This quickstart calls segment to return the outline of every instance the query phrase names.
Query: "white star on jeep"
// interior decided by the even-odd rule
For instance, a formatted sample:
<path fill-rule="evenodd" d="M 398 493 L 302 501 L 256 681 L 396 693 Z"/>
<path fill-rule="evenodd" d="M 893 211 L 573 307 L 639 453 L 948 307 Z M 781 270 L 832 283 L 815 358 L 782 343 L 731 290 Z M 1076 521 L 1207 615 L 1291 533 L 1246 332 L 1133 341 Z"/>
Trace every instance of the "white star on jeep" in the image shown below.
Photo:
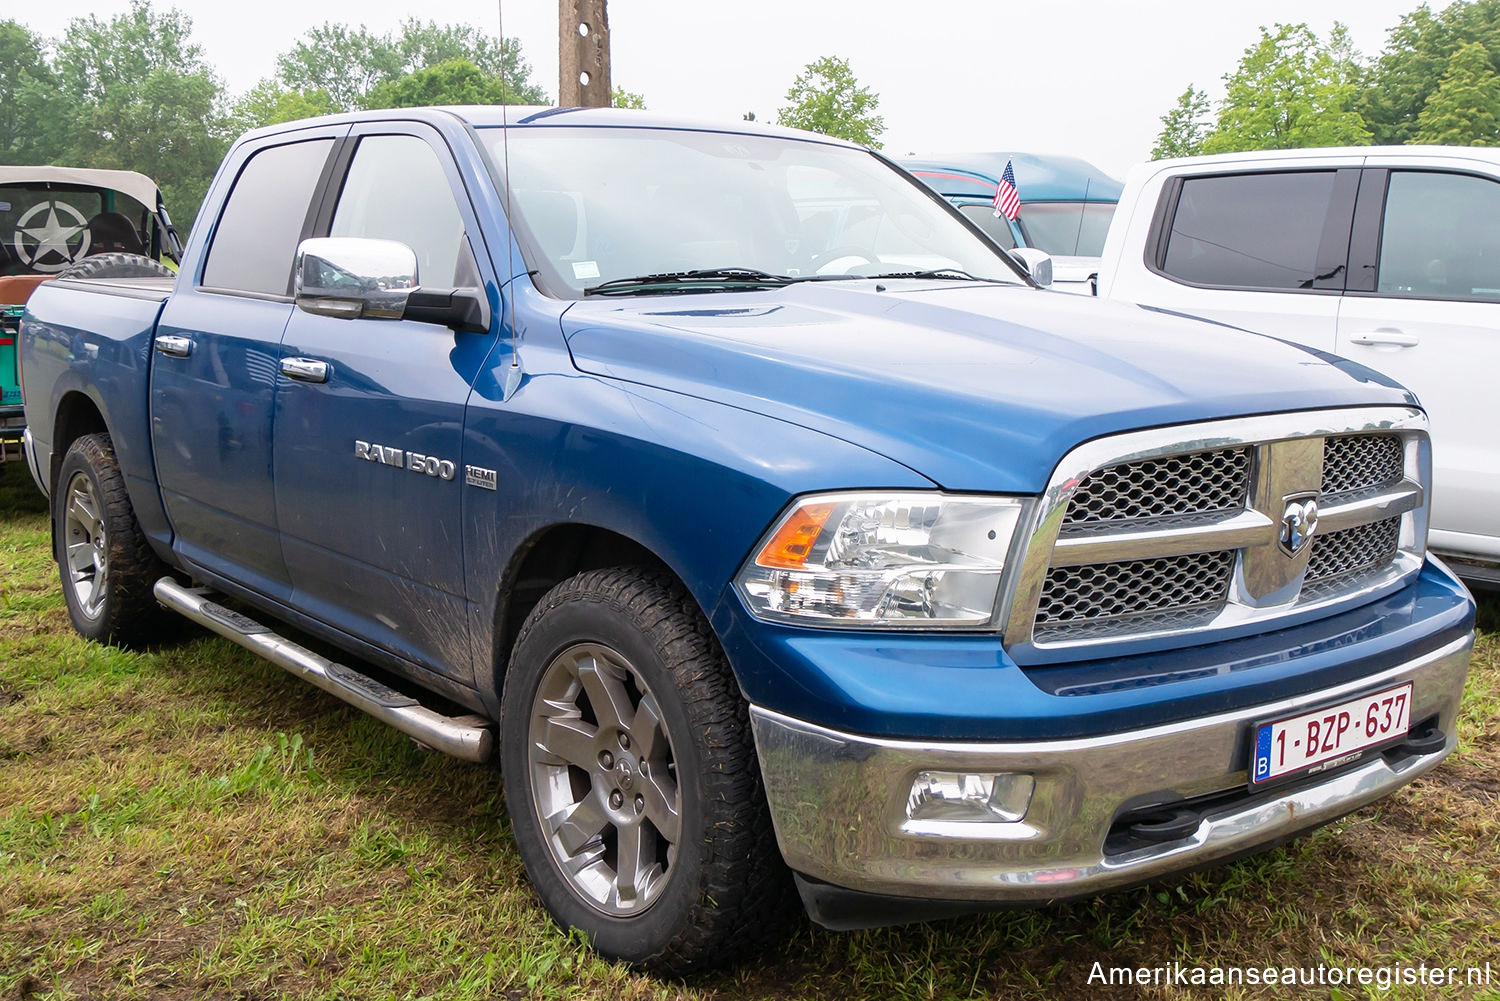
<path fill-rule="evenodd" d="M 79 225 L 67 226 L 58 219 L 55 203 L 50 206 L 45 224 L 40 227 L 30 227 L 20 230 L 38 243 L 32 260 L 38 260 L 51 250 L 65 259 L 71 259 L 69 241 L 86 227 Z"/>

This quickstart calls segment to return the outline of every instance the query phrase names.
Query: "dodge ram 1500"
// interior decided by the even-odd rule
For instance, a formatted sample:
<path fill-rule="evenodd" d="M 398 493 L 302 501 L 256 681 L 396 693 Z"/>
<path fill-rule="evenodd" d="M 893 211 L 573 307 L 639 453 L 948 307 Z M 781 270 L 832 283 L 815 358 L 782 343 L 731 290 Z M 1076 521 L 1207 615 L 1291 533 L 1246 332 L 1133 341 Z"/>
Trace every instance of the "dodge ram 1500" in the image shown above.
<path fill-rule="evenodd" d="M 1427 551 L 1429 446 L 1424 413 L 1401 387 L 1361 366 L 1286 343 L 1116 303 L 1048 292 L 919 182 L 869 151 L 813 134 L 606 110 L 466 108 L 375 112 L 274 126 L 235 143 L 206 196 L 177 277 L 61 279 L 38 288 L 21 323 L 27 462 L 52 504 L 56 559 L 72 624 L 100 642 L 148 638 L 166 613 L 189 617 L 437 749 L 477 762 L 499 758 L 517 848 L 545 906 L 607 955 L 673 973 L 728 959 L 764 938 L 794 885 L 815 921 L 846 928 L 1088 895 L 1232 858 L 1329 821 L 1408 783 L 1451 751 L 1473 634 L 1473 602 Z M 280 622 L 348 652 L 340 663 L 291 641 Z"/>

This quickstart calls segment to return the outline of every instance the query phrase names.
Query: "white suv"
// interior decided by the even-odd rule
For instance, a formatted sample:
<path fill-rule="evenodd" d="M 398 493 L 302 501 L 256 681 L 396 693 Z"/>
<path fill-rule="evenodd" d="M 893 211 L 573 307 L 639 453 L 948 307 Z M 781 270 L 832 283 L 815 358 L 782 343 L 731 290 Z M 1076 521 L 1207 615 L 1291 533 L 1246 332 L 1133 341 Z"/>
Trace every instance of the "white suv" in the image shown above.
<path fill-rule="evenodd" d="M 1403 383 L 1419 397 L 1431 420 L 1434 473 L 1430 546 L 1452 559 L 1458 572 L 1474 583 L 1500 584 L 1500 455 L 1493 400 L 1500 350 L 1500 149 L 1410 146 L 1268 151 L 1158 161 L 1139 165 L 1130 172 L 1104 248 L 1098 294 L 1214 319 L 1348 357 Z"/>

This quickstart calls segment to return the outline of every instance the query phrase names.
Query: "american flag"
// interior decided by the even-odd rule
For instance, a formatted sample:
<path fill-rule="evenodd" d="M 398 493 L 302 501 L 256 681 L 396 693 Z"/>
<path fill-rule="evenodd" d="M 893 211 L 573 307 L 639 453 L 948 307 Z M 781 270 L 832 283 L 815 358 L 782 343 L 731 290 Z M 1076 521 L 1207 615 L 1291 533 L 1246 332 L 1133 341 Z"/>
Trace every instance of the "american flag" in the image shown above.
<path fill-rule="evenodd" d="M 1012 162 L 1008 160 L 997 187 L 993 203 L 993 210 L 996 217 L 1003 216 L 1009 220 L 1014 221 L 1019 214 L 1020 202 L 1013 170 Z"/>

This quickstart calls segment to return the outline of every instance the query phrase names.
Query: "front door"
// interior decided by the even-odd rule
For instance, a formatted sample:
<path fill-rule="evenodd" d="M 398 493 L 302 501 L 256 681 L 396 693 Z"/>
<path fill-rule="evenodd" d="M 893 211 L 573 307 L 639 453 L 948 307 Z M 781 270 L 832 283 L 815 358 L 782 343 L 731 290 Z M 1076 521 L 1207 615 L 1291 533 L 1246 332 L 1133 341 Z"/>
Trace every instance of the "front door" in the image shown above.
<path fill-rule="evenodd" d="M 1438 550 L 1500 557 L 1500 448 L 1495 441 L 1491 383 L 1500 343 L 1500 179 L 1441 168 L 1368 170 L 1361 188 L 1360 216 L 1370 218 L 1368 245 L 1353 263 L 1366 262 L 1365 289 L 1347 291 L 1340 308 L 1337 352 L 1391 377 L 1416 393 L 1431 421 L 1433 463 L 1431 545 Z M 1376 200 L 1367 212 L 1366 195 Z"/>
<path fill-rule="evenodd" d="M 404 320 L 330 318 L 296 310 L 288 324 L 280 357 L 275 420 L 276 510 L 296 607 L 401 658 L 464 682 L 471 676 L 460 513 L 463 485 L 462 430 L 472 368 L 456 361 L 489 343 L 488 335 L 460 333 L 436 324 Z M 356 127 L 356 147 L 331 217 L 329 236 L 396 240 L 415 250 L 419 283 L 428 288 L 481 285 L 467 233 L 478 232 L 451 157 L 436 133 L 404 122 Z"/>

